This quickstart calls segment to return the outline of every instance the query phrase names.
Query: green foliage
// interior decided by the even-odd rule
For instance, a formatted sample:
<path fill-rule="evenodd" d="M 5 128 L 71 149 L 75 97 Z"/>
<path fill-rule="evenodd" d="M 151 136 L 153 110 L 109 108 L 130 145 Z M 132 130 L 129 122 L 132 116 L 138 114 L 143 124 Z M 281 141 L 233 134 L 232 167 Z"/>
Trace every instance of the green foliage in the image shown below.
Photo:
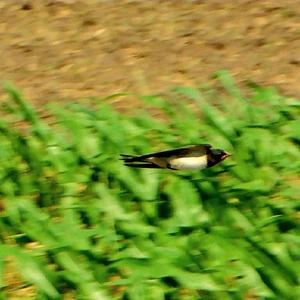
<path fill-rule="evenodd" d="M 7 86 L 7 91 L 13 101 L 5 106 L 6 112 L 0 123 L 0 204 L 2 208 L 0 215 L 0 285 L 4 294 L 9 288 L 3 277 L 10 271 L 8 261 L 15 261 L 18 272 L 26 284 L 35 286 L 37 299 L 62 299 L 64 294 L 71 293 L 78 299 L 243 299 L 257 296 L 261 299 L 300 299 L 300 242 L 299 233 L 300 105 L 299 101 L 280 96 L 273 88 L 262 88 L 250 82 L 251 95 L 246 97 L 235 85 L 231 77 L 223 71 L 216 74 L 226 91 L 222 96 L 214 94 L 210 91 L 178 86 L 169 99 L 156 96 L 140 97 L 145 103 L 145 110 L 136 110 L 129 115 L 119 113 L 101 101 L 93 101 L 93 108 L 77 104 L 69 104 L 64 107 L 55 104 L 48 108 L 53 116 L 52 125 L 43 122 L 31 106 L 27 104 L 13 87 Z M 132 169 L 125 167 L 119 159 L 119 153 L 140 154 L 196 143 L 208 143 L 231 152 L 233 156 L 218 166 L 199 172 L 173 172 L 168 170 Z M 161 119 L 151 117 L 152 108 L 165 114 Z M 26 126 L 19 128 L 13 123 L 22 119 Z"/>

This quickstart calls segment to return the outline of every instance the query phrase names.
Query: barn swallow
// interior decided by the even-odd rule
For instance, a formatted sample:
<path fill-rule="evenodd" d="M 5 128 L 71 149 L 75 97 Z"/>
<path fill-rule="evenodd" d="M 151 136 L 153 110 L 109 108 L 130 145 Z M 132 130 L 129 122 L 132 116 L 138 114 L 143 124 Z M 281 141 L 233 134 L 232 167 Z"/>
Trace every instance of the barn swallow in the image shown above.
<path fill-rule="evenodd" d="M 159 152 L 139 156 L 127 155 L 121 155 L 121 158 L 124 162 L 125 166 L 139 168 L 159 168 L 175 170 L 192 170 L 209 168 L 219 163 L 231 155 L 227 152 L 223 150 L 219 149 L 213 149 L 211 145 L 207 144 L 198 145 Z"/>

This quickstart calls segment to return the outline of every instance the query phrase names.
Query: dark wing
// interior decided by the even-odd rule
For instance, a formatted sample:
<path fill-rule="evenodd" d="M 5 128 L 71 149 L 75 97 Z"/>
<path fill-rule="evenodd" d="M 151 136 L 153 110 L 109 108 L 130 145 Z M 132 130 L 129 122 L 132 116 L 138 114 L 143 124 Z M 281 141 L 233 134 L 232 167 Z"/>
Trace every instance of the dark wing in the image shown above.
<path fill-rule="evenodd" d="M 161 158 L 166 157 L 170 157 L 175 155 L 180 156 L 185 156 L 191 153 L 191 151 L 194 152 L 203 152 L 204 155 L 208 149 L 209 150 L 212 146 L 208 144 L 198 144 L 200 145 L 196 145 L 188 147 L 181 148 L 170 150 L 143 155 L 135 157 L 137 159 L 146 159 L 152 157 L 159 157 Z"/>

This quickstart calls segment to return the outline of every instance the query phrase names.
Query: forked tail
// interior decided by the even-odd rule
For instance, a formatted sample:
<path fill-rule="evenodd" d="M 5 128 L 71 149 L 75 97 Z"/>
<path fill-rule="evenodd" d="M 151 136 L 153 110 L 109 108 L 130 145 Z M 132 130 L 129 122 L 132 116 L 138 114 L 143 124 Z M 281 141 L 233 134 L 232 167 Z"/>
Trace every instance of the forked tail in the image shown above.
<path fill-rule="evenodd" d="M 121 158 L 120 159 L 124 161 L 124 165 L 129 167 L 138 168 L 161 168 L 161 167 L 148 161 L 142 156 L 135 156 L 131 155 L 121 154 Z"/>

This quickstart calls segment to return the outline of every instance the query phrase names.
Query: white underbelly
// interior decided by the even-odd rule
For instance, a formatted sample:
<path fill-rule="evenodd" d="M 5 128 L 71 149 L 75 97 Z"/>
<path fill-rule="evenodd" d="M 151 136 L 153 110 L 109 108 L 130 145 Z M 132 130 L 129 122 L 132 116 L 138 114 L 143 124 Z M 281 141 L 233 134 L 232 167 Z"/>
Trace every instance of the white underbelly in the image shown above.
<path fill-rule="evenodd" d="M 170 163 L 171 167 L 175 169 L 182 170 L 186 170 L 203 169 L 207 167 L 207 160 L 206 156 L 203 156 L 199 157 L 184 157 L 172 159 Z"/>

